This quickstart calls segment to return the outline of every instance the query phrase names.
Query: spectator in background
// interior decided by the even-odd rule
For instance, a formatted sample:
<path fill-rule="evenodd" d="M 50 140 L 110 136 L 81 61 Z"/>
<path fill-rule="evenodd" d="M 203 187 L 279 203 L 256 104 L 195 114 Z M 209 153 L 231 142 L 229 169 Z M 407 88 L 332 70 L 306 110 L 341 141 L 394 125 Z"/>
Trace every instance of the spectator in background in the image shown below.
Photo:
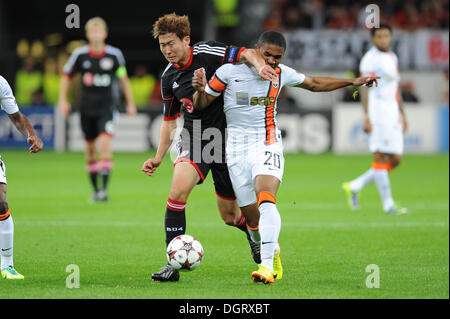
<path fill-rule="evenodd" d="M 23 107 L 29 106 L 32 104 L 33 96 L 33 92 L 40 90 L 42 87 L 43 81 L 43 77 L 41 72 L 35 69 L 35 60 L 31 57 L 26 57 L 23 61 L 23 65 L 21 69 L 20 68 L 16 74 L 15 85 L 17 103 Z"/>
<path fill-rule="evenodd" d="M 309 15 L 311 19 L 311 25 L 312 29 L 320 29 L 324 27 L 325 21 L 325 10 L 323 0 L 311 0 L 313 1 L 308 1 L 302 2 L 302 9 L 305 13 Z"/>
<path fill-rule="evenodd" d="M 43 88 L 43 95 L 45 100 L 49 106 L 55 106 L 58 100 L 61 77 L 59 72 L 58 65 L 56 59 L 50 57 L 45 60 L 44 65 Z"/>
<path fill-rule="evenodd" d="M 151 97 L 156 85 L 156 80 L 154 76 L 148 73 L 147 68 L 141 64 L 136 67 L 134 74 L 130 79 L 130 82 L 132 90 L 136 105 L 138 108 L 142 108 L 148 106 Z"/>
<path fill-rule="evenodd" d="M 272 10 L 271 10 L 269 15 L 264 22 L 264 30 L 280 30 L 282 26 L 282 12 L 281 8 L 276 7 Z"/>
<path fill-rule="evenodd" d="M 31 106 L 35 107 L 42 106 L 46 106 L 48 105 L 44 97 L 43 89 L 41 88 L 32 93 L 32 99 L 30 105 Z"/>
<path fill-rule="evenodd" d="M 310 29 L 312 26 L 311 17 L 305 13 L 300 10 L 297 6 L 290 6 L 285 10 L 284 19 L 283 17 L 284 24 L 283 28 L 289 31 L 289 30 L 293 30 L 297 29 L 306 28 Z"/>
<path fill-rule="evenodd" d="M 163 72 L 161 71 L 159 74 L 155 83 L 155 86 L 151 95 L 150 101 L 150 105 L 148 105 L 152 108 L 161 110 L 163 107 L 163 101 L 161 93 L 162 93 L 161 88 L 161 80 Z"/>

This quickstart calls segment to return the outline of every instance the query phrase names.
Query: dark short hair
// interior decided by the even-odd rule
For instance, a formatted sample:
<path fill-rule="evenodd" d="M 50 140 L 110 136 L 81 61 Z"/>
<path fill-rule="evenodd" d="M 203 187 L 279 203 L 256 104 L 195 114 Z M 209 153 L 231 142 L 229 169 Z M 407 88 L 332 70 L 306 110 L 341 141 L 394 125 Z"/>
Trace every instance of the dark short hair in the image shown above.
<path fill-rule="evenodd" d="M 384 29 L 388 29 L 390 32 L 392 36 L 392 28 L 389 24 L 385 23 L 380 23 L 379 27 L 377 28 L 375 27 L 371 28 L 370 32 L 372 37 L 374 36 L 377 30 Z"/>
<path fill-rule="evenodd" d="M 180 16 L 175 13 L 170 13 L 172 14 L 167 14 L 161 17 L 154 23 L 153 28 L 153 35 L 155 39 L 162 35 L 173 33 L 177 35 L 181 40 L 186 36 L 190 36 L 190 23 L 187 15 Z"/>
<path fill-rule="evenodd" d="M 285 37 L 279 32 L 270 30 L 264 32 L 260 35 L 256 44 L 260 47 L 264 44 L 276 45 L 284 49 L 285 51 L 287 46 Z"/>

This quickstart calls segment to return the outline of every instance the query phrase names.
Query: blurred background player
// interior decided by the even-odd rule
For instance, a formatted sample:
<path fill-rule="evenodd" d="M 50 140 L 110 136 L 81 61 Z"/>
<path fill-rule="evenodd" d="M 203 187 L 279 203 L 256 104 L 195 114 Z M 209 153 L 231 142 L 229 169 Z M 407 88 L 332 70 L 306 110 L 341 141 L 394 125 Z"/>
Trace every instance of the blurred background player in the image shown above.
<path fill-rule="evenodd" d="M 261 79 L 253 67 L 246 64 L 221 66 L 207 85 L 204 74 L 196 74 L 192 81 L 194 87 L 197 91 L 194 96 L 194 107 L 204 109 L 223 93 L 228 136 L 226 145 L 227 163 L 238 203 L 240 207 L 257 204 L 260 213 L 259 226 L 261 241 L 261 263 L 258 270 L 252 273 L 252 278 L 255 282 L 274 283 L 274 278 L 281 279 L 283 275 L 278 239 L 281 228 L 281 218 L 276 205 L 276 197 L 284 171 L 284 160 L 281 133 L 277 125 L 275 117 L 277 113 L 277 100 L 280 92 L 284 86 L 299 87 L 315 92 L 326 92 L 352 85 L 356 86 L 365 85 L 372 86 L 376 81 L 376 77 L 362 77 L 354 79 L 345 79 L 326 77 L 314 77 L 306 76 L 281 63 L 286 50 L 286 41 L 283 35 L 276 31 L 267 31 L 261 34 L 255 47 L 257 53 L 278 75 L 278 79 L 270 82 Z"/>
<path fill-rule="evenodd" d="M 67 97 L 72 75 L 81 71 L 82 79 L 82 95 L 80 105 L 80 112 L 81 126 L 86 142 L 86 154 L 87 168 L 94 191 L 91 201 L 108 201 L 107 188 L 110 173 L 113 167 L 112 150 L 111 144 L 118 115 L 116 108 L 117 102 L 113 91 L 116 76 L 119 80 L 126 100 L 126 112 L 131 115 L 137 113 L 125 65 L 125 61 L 121 49 L 104 44 L 109 32 L 106 23 L 101 17 L 96 17 L 89 20 L 84 27 L 89 44 L 75 50 L 70 57 L 63 69 L 64 76 L 61 81 L 59 101 L 59 107 L 62 113 L 66 117 L 70 114 L 71 106 L 68 101 Z M 97 138 L 99 142 L 100 160 L 97 160 L 97 154 L 96 144 Z M 98 185 L 97 176 L 101 175 L 102 187 Z"/>
<path fill-rule="evenodd" d="M 174 164 L 173 178 L 165 216 L 166 246 L 175 237 L 185 233 L 186 224 L 185 209 L 188 197 L 195 185 L 203 183 L 210 169 L 214 180 L 218 208 L 222 218 L 228 225 L 234 226 L 245 232 L 252 249 L 252 257 L 259 264 L 259 247 L 251 237 L 252 231 L 256 237 L 259 214 L 255 205 L 246 208 L 243 215 L 236 202 L 225 159 L 225 147 L 224 143 L 226 122 L 223 110 L 223 99 L 219 99 L 206 111 L 193 110 L 192 99 L 195 91 L 192 85 L 192 78 L 196 72 L 205 73 L 208 78 L 212 76 L 218 67 L 224 63 L 236 63 L 245 59 L 255 66 L 261 75 L 268 78 L 275 73 L 266 66 L 262 58 L 257 58 L 256 52 L 242 47 L 228 46 L 216 41 L 200 42 L 190 47 L 190 23 L 187 16 L 179 16 L 175 14 L 168 14 L 158 19 L 153 27 L 153 34 L 159 41 L 161 51 L 169 63 L 162 76 L 162 95 L 164 102 L 164 120 L 161 127 L 159 144 L 156 156 L 147 160 L 141 169 L 150 177 L 155 172 L 172 143 L 173 133 L 177 126 L 176 119 L 184 112 L 184 129 L 189 134 L 182 134 L 178 143 L 179 155 Z M 152 280 L 163 281 L 179 281 L 179 274 L 177 270 L 168 264 L 152 275 Z M 204 161 L 204 148 L 212 143 L 218 143 L 219 153 L 213 155 L 212 161 Z M 217 141 L 212 134 L 205 140 L 204 131 L 215 127 L 221 135 Z M 199 139 L 194 132 L 194 120 L 201 125 Z M 201 158 L 197 159 L 194 155 L 197 151 Z"/>
<path fill-rule="evenodd" d="M 6 194 L 7 189 L 6 172 L 6 168 L 0 154 L 0 237 L 1 277 L 8 279 L 24 279 L 24 276 L 20 274 L 14 269 L 13 258 L 13 250 L 14 224 L 8 204 Z M 41 139 L 37 137 L 33 128 L 29 121 L 20 111 L 17 105 L 15 98 L 7 81 L 0 75 L 0 103 L 1 107 L 8 115 L 8 116 L 17 129 L 27 138 L 27 142 L 31 145 L 29 149 L 30 153 L 38 153 L 43 147 L 43 143 Z"/>
<path fill-rule="evenodd" d="M 362 88 L 361 99 L 364 111 L 364 131 L 369 134 L 369 147 L 374 156 L 372 167 L 365 173 L 350 182 L 346 182 L 342 186 L 347 195 L 350 207 L 354 210 L 360 210 L 356 195 L 368 184 L 375 181 L 381 199 L 384 212 L 391 214 L 406 214 L 408 210 L 395 204 L 392 196 L 389 177 L 389 173 L 400 164 L 403 151 L 403 133 L 407 131 L 408 125 L 403 106 L 399 85 L 400 78 L 397 55 L 390 50 L 392 39 L 392 28 L 386 24 L 380 24 L 380 28 L 371 28 L 371 38 L 374 45 L 363 57 L 360 64 L 360 71 L 362 75 L 376 75 L 381 77 L 378 86 L 370 89 Z"/>

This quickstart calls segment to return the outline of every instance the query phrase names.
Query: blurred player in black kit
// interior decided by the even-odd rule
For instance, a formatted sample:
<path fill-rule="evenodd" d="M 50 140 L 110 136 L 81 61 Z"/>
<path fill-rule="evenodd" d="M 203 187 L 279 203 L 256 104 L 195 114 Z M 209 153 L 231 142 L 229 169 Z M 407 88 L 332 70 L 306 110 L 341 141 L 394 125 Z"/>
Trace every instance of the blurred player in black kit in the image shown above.
<path fill-rule="evenodd" d="M 202 183 L 210 170 L 213 177 L 219 211 L 226 224 L 236 227 L 245 232 L 251 247 L 253 259 L 256 263 L 260 263 L 258 223 L 259 212 L 255 204 L 240 209 L 236 202 L 225 159 L 225 131 L 226 123 L 223 108 L 223 98 L 218 99 L 207 109 L 200 111 L 193 109 L 192 100 L 195 91 L 192 85 L 192 78 L 196 72 L 202 72 L 210 79 L 217 68 L 226 63 L 246 62 L 254 66 L 261 77 L 267 80 L 273 80 L 277 78 L 276 72 L 261 59 L 252 48 L 228 46 L 219 42 L 211 41 L 199 42 L 190 47 L 190 24 L 187 16 L 181 16 L 174 14 L 168 14 L 159 18 L 153 26 L 153 36 L 158 39 L 161 51 L 169 63 L 162 76 L 162 95 L 164 102 L 164 120 L 162 124 L 159 144 L 156 156 L 147 160 L 141 169 L 149 176 L 153 175 L 172 143 L 173 137 L 172 132 L 177 128 L 176 119 L 184 113 L 184 131 L 178 143 L 178 157 L 175 162 L 172 182 L 165 217 L 166 245 L 175 237 L 185 233 L 186 225 L 185 209 L 188 196 L 196 185 Z M 152 275 L 152 279 L 158 281 L 179 281 L 179 272 L 168 264 Z M 214 155 L 206 160 L 204 151 L 213 143 L 219 148 L 214 147 Z M 209 134 L 203 134 L 209 129 L 220 133 L 219 141 Z"/>
<path fill-rule="evenodd" d="M 62 113 L 66 117 L 70 114 L 71 106 L 67 101 L 67 97 L 72 75 L 80 71 L 82 78 L 82 94 L 80 108 L 81 127 L 86 141 L 86 154 L 87 168 L 94 191 L 92 201 L 108 201 L 107 188 L 110 173 L 113 167 L 111 142 L 113 136 L 118 114 L 116 110 L 116 100 L 114 96 L 113 88 L 117 77 L 119 79 L 126 101 L 126 110 L 128 114 L 134 115 L 136 110 L 130 84 L 125 66 L 125 61 L 121 50 L 105 43 L 108 33 L 108 29 L 104 20 L 98 16 L 89 20 L 84 27 L 89 44 L 75 50 L 62 70 L 65 75 L 62 79 L 59 100 L 59 107 Z M 97 151 L 96 146 L 97 139 L 99 141 L 100 161 L 96 156 Z M 102 187 L 98 185 L 97 178 L 100 174 L 102 181 Z"/>

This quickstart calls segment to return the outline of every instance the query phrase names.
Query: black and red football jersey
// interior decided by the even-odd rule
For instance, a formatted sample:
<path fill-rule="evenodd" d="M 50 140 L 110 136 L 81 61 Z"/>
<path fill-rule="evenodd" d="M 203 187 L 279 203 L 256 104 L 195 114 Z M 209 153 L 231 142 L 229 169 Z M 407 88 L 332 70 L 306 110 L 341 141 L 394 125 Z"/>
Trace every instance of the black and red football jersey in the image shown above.
<path fill-rule="evenodd" d="M 180 116 L 183 111 L 184 119 L 184 127 L 191 133 L 194 120 L 200 120 L 202 131 L 209 127 L 215 127 L 225 131 L 226 123 L 223 107 L 223 97 L 221 96 L 214 100 L 211 105 L 202 110 L 196 110 L 189 106 L 187 108 L 182 106 L 182 100 L 185 99 L 192 101 L 195 90 L 192 86 L 192 79 L 195 72 L 202 69 L 208 81 L 212 77 L 217 69 L 224 63 L 238 63 L 241 53 L 246 47 L 228 46 L 219 42 L 213 41 L 197 42 L 191 49 L 191 55 L 187 64 L 182 68 L 172 63 L 167 66 L 162 76 L 161 84 L 162 96 L 164 103 L 164 120 L 174 120 Z"/>
<path fill-rule="evenodd" d="M 125 67 L 125 60 L 120 49 L 109 45 L 105 45 L 104 50 L 99 53 L 92 52 L 88 44 L 75 50 L 70 57 L 63 68 L 63 73 L 70 77 L 77 72 L 81 72 L 82 91 L 80 107 L 80 111 L 86 113 L 100 113 L 108 111 L 112 108 L 116 98 L 114 90 L 117 86 L 115 85 L 118 74 L 118 70 Z"/>

